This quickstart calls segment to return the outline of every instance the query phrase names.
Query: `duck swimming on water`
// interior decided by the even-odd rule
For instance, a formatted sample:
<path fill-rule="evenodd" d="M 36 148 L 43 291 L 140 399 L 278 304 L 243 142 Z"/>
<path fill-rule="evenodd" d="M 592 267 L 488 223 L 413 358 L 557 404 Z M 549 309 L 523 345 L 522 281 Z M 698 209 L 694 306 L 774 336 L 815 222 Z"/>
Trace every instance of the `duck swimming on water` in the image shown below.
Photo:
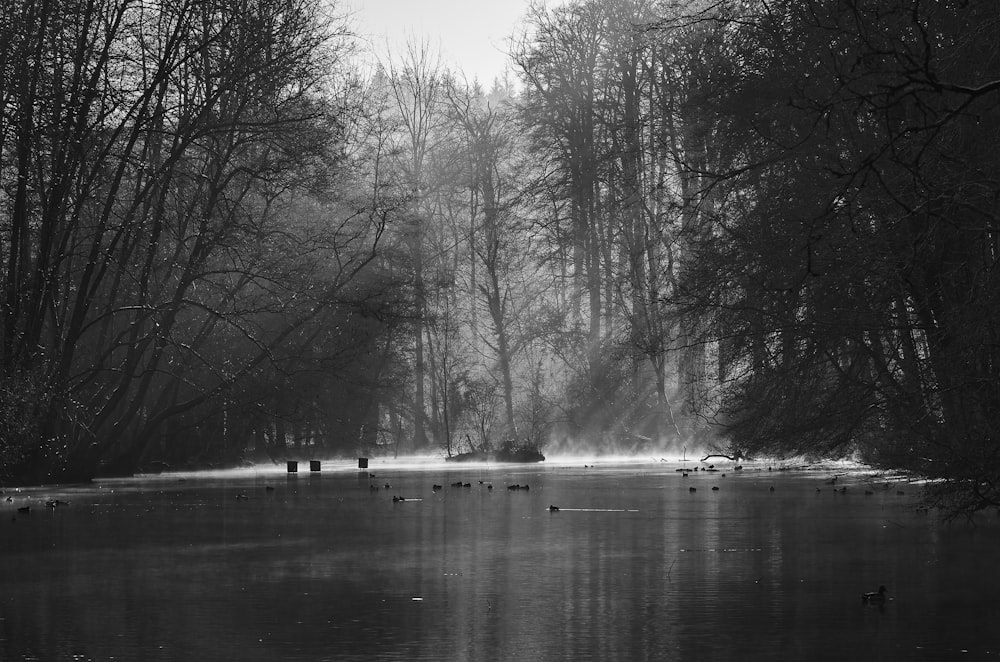
<path fill-rule="evenodd" d="M 887 590 L 885 586 L 881 585 L 877 592 L 870 592 L 862 594 L 862 603 L 867 604 L 880 605 L 885 603 Z"/>

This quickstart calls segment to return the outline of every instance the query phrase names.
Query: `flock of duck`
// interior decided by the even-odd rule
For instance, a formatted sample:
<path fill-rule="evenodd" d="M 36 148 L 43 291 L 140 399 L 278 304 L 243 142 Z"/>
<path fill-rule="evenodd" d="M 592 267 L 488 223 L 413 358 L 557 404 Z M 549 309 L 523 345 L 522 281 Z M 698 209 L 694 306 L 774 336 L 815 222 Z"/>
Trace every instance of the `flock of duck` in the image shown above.
<path fill-rule="evenodd" d="M 887 588 L 882 584 L 877 591 L 861 593 L 862 604 L 881 607 L 885 605 L 887 598 Z M 472 488 L 472 483 L 460 480 L 449 484 L 453 488 Z M 530 485 L 513 484 L 507 486 L 508 491 L 530 490 Z M 726 475 L 712 465 L 700 470 L 706 473 L 721 473 L 721 477 L 725 479 Z M 419 500 L 396 495 L 392 497 L 393 502 L 401 502 Z M 676 470 L 682 473 L 682 477 L 688 477 L 691 472 L 698 471 L 699 467 L 695 467 L 691 470 L 683 469 Z M 550 512 L 559 512 L 561 507 L 551 504 L 545 509 Z M 480 480 L 479 484 L 490 490 L 494 489 L 492 483 Z M 443 489 L 443 485 L 437 484 L 432 484 L 432 492 L 437 493 Z M 843 494 L 847 491 L 847 486 L 832 489 L 834 493 Z M 840 476 L 834 476 L 826 482 L 830 485 L 836 485 Z M 736 465 L 733 471 L 743 471 L 742 465 Z M 689 486 L 689 493 L 697 492 L 697 487 Z M 379 487 L 375 485 L 370 485 L 371 491 L 379 491 Z M 712 491 L 720 491 L 719 485 L 710 487 Z M 864 495 L 873 495 L 874 491 L 866 489 Z M 769 492 L 776 492 L 773 484 L 768 487 Z M 391 484 L 385 482 L 384 489 L 391 489 Z M 896 495 L 903 495 L 905 491 L 897 490 Z M 369 475 L 371 479 L 375 477 L 374 473 Z M 821 488 L 817 487 L 815 491 L 820 492 Z M 773 470 L 768 466 L 767 471 Z"/>
<path fill-rule="evenodd" d="M 471 488 L 473 483 L 459 480 L 450 484 L 451 488 Z M 506 487 L 510 491 L 530 490 L 530 485 L 512 484 Z M 418 501 L 421 499 L 395 495 L 391 498 L 393 502 Z M 370 483 L 369 487 L 370 491 L 380 491 L 380 489 L 390 490 L 392 487 L 390 483 L 386 483 L 381 487 Z M 491 482 L 479 480 L 479 485 L 488 490 L 493 490 L 494 486 Z M 443 485 L 437 484 L 432 484 L 432 492 L 438 492 L 443 489 Z M 374 474 L 369 474 L 369 477 L 374 477 Z"/>
<path fill-rule="evenodd" d="M 877 591 L 862 593 L 861 600 L 864 605 L 884 606 L 887 600 L 887 588 L 882 584 Z M 839 476 L 836 475 L 826 481 L 827 485 L 833 486 L 833 493 L 844 494 L 848 491 L 846 486 L 837 487 Z M 69 505 L 68 501 L 57 499 L 47 499 L 44 504 L 49 510 Z M 459 480 L 451 483 L 450 488 L 467 489 L 473 487 L 471 482 Z M 509 491 L 531 490 L 528 484 L 511 484 L 506 486 Z M 31 504 L 18 507 L 12 519 L 16 519 L 16 514 L 27 515 L 31 513 Z M 388 490 L 392 489 L 391 484 L 387 482 L 380 486 L 369 483 L 370 491 Z M 395 503 L 409 501 L 417 501 L 421 499 L 393 495 L 391 500 Z M 725 479 L 726 475 L 712 465 L 700 470 L 706 473 L 721 473 L 721 477 Z M 691 469 L 677 469 L 684 477 L 688 477 L 690 472 L 700 471 L 698 467 Z M 493 490 L 493 483 L 481 480 L 478 483 L 488 490 Z M 242 492 L 236 495 L 236 501 L 248 500 L 249 496 Z M 432 492 L 436 493 L 444 489 L 443 485 L 432 484 Z M 560 507 L 550 504 L 546 510 L 550 512 L 560 512 Z M 869 496 L 874 494 L 874 490 L 864 489 L 864 495 Z M 264 489 L 268 492 L 273 492 L 275 488 L 267 484 Z M 691 485 L 688 492 L 695 493 L 698 489 Z M 13 500 L 12 496 L 6 496 L 5 501 L 10 504 Z M 740 471 L 744 468 L 737 464 L 732 470 Z M 768 487 L 769 492 L 774 492 L 775 488 L 773 484 Z M 720 491 L 719 486 L 711 486 L 712 491 Z M 904 490 L 896 490 L 896 495 L 904 495 Z M 375 474 L 368 474 L 369 479 L 375 478 Z M 817 487 L 815 491 L 820 492 L 822 488 Z"/>
<path fill-rule="evenodd" d="M 725 478 L 727 474 L 716 468 L 713 463 L 705 467 L 680 468 L 675 470 L 685 478 L 696 472 L 721 474 L 721 478 Z M 825 483 L 833 486 L 832 492 L 836 494 L 847 494 L 847 486 L 836 487 L 840 476 L 836 474 Z M 460 480 L 449 484 L 453 488 L 471 488 L 473 483 Z M 370 491 L 390 490 L 392 487 L 390 483 L 386 483 L 382 486 L 369 483 Z M 509 491 L 530 490 L 530 485 L 511 484 L 506 486 Z M 418 501 L 422 499 L 396 495 L 392 497 L 393 502 Z M 489 490 L 493 490 L 493 484 L 479 479 L 479 484 Z M 445 488 L 442 484 L 432 484 L 432 492 L 436 493 Z M 876 494 L 874 489 L 864 489 L 864 495 L 869 496 Z M 546 509 L 551 512 L 557 512 L 561 509 L 555 505 L 551 505 Z M 742 465 L 737 464 L 731 470 L 735 472 L 740 472 L 744 469 Z M 697 493 L 697 487 L 689 486 L 688 493 Z M 720 491 L 719 485 L 713 485 L 709 490 L 716 492 Z M 767 490 L 772 493 L 777 490 L 772 483 Z M 900 496 L 906 493 L 898 488 L 895 493 Z M 368 473 L 369 479 L 377 477 L 372 473 Z M 767 466 L 766 471 L 773 471 L 773 467 Z M 817 487 L 815 492 L 821 492 L 823 488 Z M 587 469 L 591 465 L 584 465 Z M 784 471 L 784 467 L 777 470 Z M 890 489 L 887 483 L 886 489 Z"/>
<path fill-rule="evenodd" d="M 706 467 L 680 468 L 675 470 L 686 478 L 692 473 L 701 471 L 703 473 L 721 473 L 721 477 L 725 478 L 727 474 L 716 468 L 713 463 Z M 834 494 L 847 494 L 847 486 L 837 486 L 839 476 L 835 475 L 826 481 L 826 485 L 831 485 Z M 69 505 L 68 501 L 57 499 L 50 499 L 45 502 L 46 507 L 50 509 Z M 459 480 L 450 484 L 451 488 L 472 488 L 472 482 Z M 374 492 L 383 489 L 388 490 L 392 489 L 391 484 L 387 482 L 380 486 L 369 482 L 369 489 Z M 509 491 L 530 490 L 530 485 L 512 484 L 506 486 Z M 417 501 L 421 499 L 393 495 L 392 502 Z M 31 511 L 31 505 L 26 505 L 16 508 L 16 514 L 28 515 Z M 493 490 L 493 484 L 487 481 L 479 480 L 479 484 L 488 490 Z M 237 501 L 249 500 L 249 496 L 242 491 L 235 496 Z M 432 491 L 436 493 L 444 489 L 443 485 L 433 483 Z M 547 510 L 558 513 L 559 507 L 551 504 Z M 743 470 L 743 466 L 738 464 L 733 467 L 733 472 L 739 472 Z M 864 489 L 864 495 L 870 496 L 876 493 L 871 489 Z M 267 484 L 264 489 L 268 492 L 273 492 L 275 488 Z M 689 493 L 697 493 L 697 487 L 689 486 Z M 896 489 L 896 495 L 901 496 L 905 494 L 904 490 Z M 5 501 L 10 504 L 13 500 L 12 496 L 6 496 Z M 716 485 L 711 487 L 711 491 L 720 491 L 720 487 Z M 373 473 L 367 473 L 369 480 L 377 476 Z M 775 488 L 773 484 L 768 487 L 769 492 L 774 492 Z M 817 487 L 815 492 L 821 492 L 823 488 Z M 919 512 L 925 513 L 927 508 L 921 508 Z M 872 593 L 865 596 L 873 596 L 878 594 Z M 772 467 L 767 467 L 767 471 L 772 471 Z"/>
<path fill-rule="evenodd" d="M 47 499 L 45 502 L 45 507 L 51 510 L 59 507 L 68 506 L 70 502 L 59 499 Z M 27 515 L 31 514 L 31 504 L 16 507 L 16 512 L 12 516 L 12 520 L 16 520 L 16 514 Z M 12 503 L 14 499 L 10 496 L 6 496 L 4 500 L 7 503 Z M 0 494 L 4 494 L 1 490 Z"/>

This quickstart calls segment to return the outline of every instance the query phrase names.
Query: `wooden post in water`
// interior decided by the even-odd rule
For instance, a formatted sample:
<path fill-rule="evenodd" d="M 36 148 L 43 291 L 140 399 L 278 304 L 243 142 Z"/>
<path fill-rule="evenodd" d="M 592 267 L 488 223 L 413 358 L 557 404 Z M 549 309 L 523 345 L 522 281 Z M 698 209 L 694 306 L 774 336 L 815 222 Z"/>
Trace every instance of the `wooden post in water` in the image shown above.
<path fill-rule="evenodd" d="M 293 473 L 297 473 L 298 469 L 298 462 L 293 460 L 289 460 L 291 461 L 287 461 L 287 471 L 289 474 Z"/>
<path fill-rule="evenodd" d="M 321 462 L 318 460 L 310 460 L 310 472 L 321 472 Z"/>
<path fill-rule="evenodd" d="M 365 471 L 368 467 L 368 457 L 358 457 L 358 468 Z"/>

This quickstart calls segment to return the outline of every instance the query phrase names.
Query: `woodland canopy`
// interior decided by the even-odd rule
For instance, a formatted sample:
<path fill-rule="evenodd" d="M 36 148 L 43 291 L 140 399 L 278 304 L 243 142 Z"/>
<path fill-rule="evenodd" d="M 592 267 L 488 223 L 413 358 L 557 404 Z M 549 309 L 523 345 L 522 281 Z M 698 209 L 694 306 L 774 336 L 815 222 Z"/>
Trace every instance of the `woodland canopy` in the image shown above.
<path fill-rule="evenodd" d="M 1000 504 L 1000 305 L 995 275 L 1000 187 L 1000 5 L 990 0 L 581 0 L 531 6 L 510 45 L 511 75 L 486 87 L 443 65 L 428 46 L 417 42 L 369 67 L 344 21 L 321 0 L 0 0 L 0 483 L 85 480 L 98 475 L 282 459 L 297 447 L 326 455 L 463 451 L 515 446 L 653 455 L 686 447 L 744 456 L 848 456 L 940 480 L 937 496 L 962 511 Z"/>

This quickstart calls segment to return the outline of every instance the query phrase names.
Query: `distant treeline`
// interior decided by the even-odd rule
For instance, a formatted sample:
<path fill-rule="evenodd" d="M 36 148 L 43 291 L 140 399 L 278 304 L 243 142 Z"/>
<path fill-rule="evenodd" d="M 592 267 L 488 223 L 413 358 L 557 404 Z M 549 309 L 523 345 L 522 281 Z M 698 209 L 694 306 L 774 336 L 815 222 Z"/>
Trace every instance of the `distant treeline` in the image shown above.
<path fill-rule="evenodd" d="M 44 2 L 0 0 L 0 342 L 0 481 L 80 480 L 101 473 L 282 459 L 288 446 L 303 445 L 318 454 L 483 450 L 508 444 L 630 452 L 693 444 L 741 455 L 847 455 L 941 479 L 953 506 L 969 510 L 997 504 L 1000 316 L 994 280 L 1000 161 L 1000 4 L 986 0 L 579 1 L 530 8 L 511 44 L 511 75 L 486 89 L 445 66 L 418 42 L 369 66 L 346 27 L 318 0 Z"/>

